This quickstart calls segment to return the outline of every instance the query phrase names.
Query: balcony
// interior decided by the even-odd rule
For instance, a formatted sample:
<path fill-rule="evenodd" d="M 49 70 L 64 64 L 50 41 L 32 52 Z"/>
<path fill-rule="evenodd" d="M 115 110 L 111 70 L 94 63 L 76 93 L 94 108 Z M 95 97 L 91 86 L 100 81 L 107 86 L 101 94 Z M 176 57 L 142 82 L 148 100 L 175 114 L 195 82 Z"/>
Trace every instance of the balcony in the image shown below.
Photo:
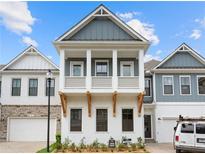
<path fill-rule="evenodd" d="M 143 91 L 144 87 L 144 69 L 143 60 L 144 50 L 134 50 L 122 49 L 118 50 L 102 49 L 90 50 L 77 49 L 72 51 L 73 50 L 62 51 L 60 56 L 61 58 L 60 76 L 61 90 L 70 93 L 77 93 L 79 92 L 84 93 L 88 91 L 95 93 L 105 93 L 103 92 L 111 93 L 114 91 L 125 93 L 124 92 L 128 93 L 131 92 L 135 93 Z"/>
<path fill-rule="evenodd" d="M 139 77 L 137 76 L 133 76 L 135 77 L 118 77 L 118 88 L 139 88 Z"/>
<path fill-rule="evenodd" d="M 86 78 L 84 77 L 77 77 L 65 76 L 65 88 L 86 88 Z"/>

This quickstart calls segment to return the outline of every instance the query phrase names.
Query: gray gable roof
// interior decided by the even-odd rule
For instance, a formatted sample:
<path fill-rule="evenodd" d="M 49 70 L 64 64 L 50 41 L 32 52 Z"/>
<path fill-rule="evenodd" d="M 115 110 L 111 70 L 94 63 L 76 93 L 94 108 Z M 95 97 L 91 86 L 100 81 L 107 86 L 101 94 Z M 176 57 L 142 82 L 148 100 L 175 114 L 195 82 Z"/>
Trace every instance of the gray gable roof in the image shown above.
<path fill-rule="evenodd" d="M 144 67 L 145 71 L 150 71 L 151 70 L 160 63 L 160 61 L 153 59 L 149 61 L 145 63 L 144 62 Z"/>

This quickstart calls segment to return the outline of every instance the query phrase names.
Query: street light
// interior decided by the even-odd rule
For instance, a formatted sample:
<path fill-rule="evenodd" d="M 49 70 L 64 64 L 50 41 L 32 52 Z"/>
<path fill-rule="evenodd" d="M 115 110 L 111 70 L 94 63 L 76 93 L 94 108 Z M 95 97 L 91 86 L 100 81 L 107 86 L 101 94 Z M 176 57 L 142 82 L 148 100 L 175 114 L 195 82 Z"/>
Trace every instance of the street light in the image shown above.
<path fill-rule="evenodd" d="M 47 75 L 47 81 L 48 87 L 47 91 L 48 99 L 48 116 L 47 131 L 47 152 L 49 152 L 49 143 L 50 129 L 50 92 L 51 84 L 52 74 L 51 70 L 48 70 Z"/>

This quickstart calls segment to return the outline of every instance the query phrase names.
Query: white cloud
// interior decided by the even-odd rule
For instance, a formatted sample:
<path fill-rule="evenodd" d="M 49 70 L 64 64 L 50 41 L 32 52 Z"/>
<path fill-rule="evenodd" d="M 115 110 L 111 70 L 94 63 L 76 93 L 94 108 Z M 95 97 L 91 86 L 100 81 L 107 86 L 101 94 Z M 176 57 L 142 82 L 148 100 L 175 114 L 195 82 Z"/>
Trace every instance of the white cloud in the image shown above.
<path fill-rule="evenodd" d="M 157 50 L 156 55 L 160 55 L 162 52 L 162 50 Z"/>
<path fill-rule="evenodd" d="M 144 23 L 137 19 L 133 19 L 127 22 L 127 24 L 131 27 L 137 32 L 143 36 L 151 42 L 154 44 L 152 45 L 157 45 L 160 41 L 158 37 L 155 33 L 154 25 L 153 24 L 145 23 Z"/>
<path fill-rule="evenodd" d="M 28 8 L 27 2 L 0 2 L 0 21 L 5 27 L 13 32 L 14 32 L 18 34 L 26 33 L 28 34 L 32 32 L 32 27 L 31 27 L 34 23 L 36 18 L 32 17 L 30 10 Z"/>
<path fill-rule="evenodd" d="M 22 42 L 29 46 L 30 45 L 32 45 L 36 47 L 38 46 L 38 43 L 34 40 L 27 36 L 23 36 L 22 38 Z"/>
<path fill-rule="evenodd" d="M 130 11 L 132 12 L 119 13 L 119 12 L 115 14 L 123 20 L 129 20 L 133 19 L 135 15 L 140 15 L 141 13 L 142 12 Z"/>
<path fill-rule="evenodd" d="M 201 36 L 201 30 L 196 29 L 192 30 L 192 35 L 191 33 L 189 37 L 194 39 L 195 40 L 199 39 Z"/>
<path fill-rule="evenodd" d="M 146 54 L 144 57 L 144 62 L 145 62 L 149 61 L 153 59 L 158 60 L 160 60 L 160 56 L 155 56 L 150 54 Z"/>
<path fill-rule="evenodd" d="M 201 26 L 205 27 L 205 17 L 201 19 L 198 18 L 194 20 L 195 22 L 200 24 Z"/>

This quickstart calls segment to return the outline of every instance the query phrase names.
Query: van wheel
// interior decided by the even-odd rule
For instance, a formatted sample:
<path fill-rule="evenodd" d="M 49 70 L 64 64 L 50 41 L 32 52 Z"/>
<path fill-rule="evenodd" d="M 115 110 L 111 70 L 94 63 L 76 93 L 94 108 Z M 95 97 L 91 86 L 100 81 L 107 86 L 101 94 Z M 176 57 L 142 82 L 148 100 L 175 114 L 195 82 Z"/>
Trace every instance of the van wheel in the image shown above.
<path fill-rule="evenodd" d="M 176 149 L 176 153 L 181 153 L 181 150 L 180 149 Z"/>

